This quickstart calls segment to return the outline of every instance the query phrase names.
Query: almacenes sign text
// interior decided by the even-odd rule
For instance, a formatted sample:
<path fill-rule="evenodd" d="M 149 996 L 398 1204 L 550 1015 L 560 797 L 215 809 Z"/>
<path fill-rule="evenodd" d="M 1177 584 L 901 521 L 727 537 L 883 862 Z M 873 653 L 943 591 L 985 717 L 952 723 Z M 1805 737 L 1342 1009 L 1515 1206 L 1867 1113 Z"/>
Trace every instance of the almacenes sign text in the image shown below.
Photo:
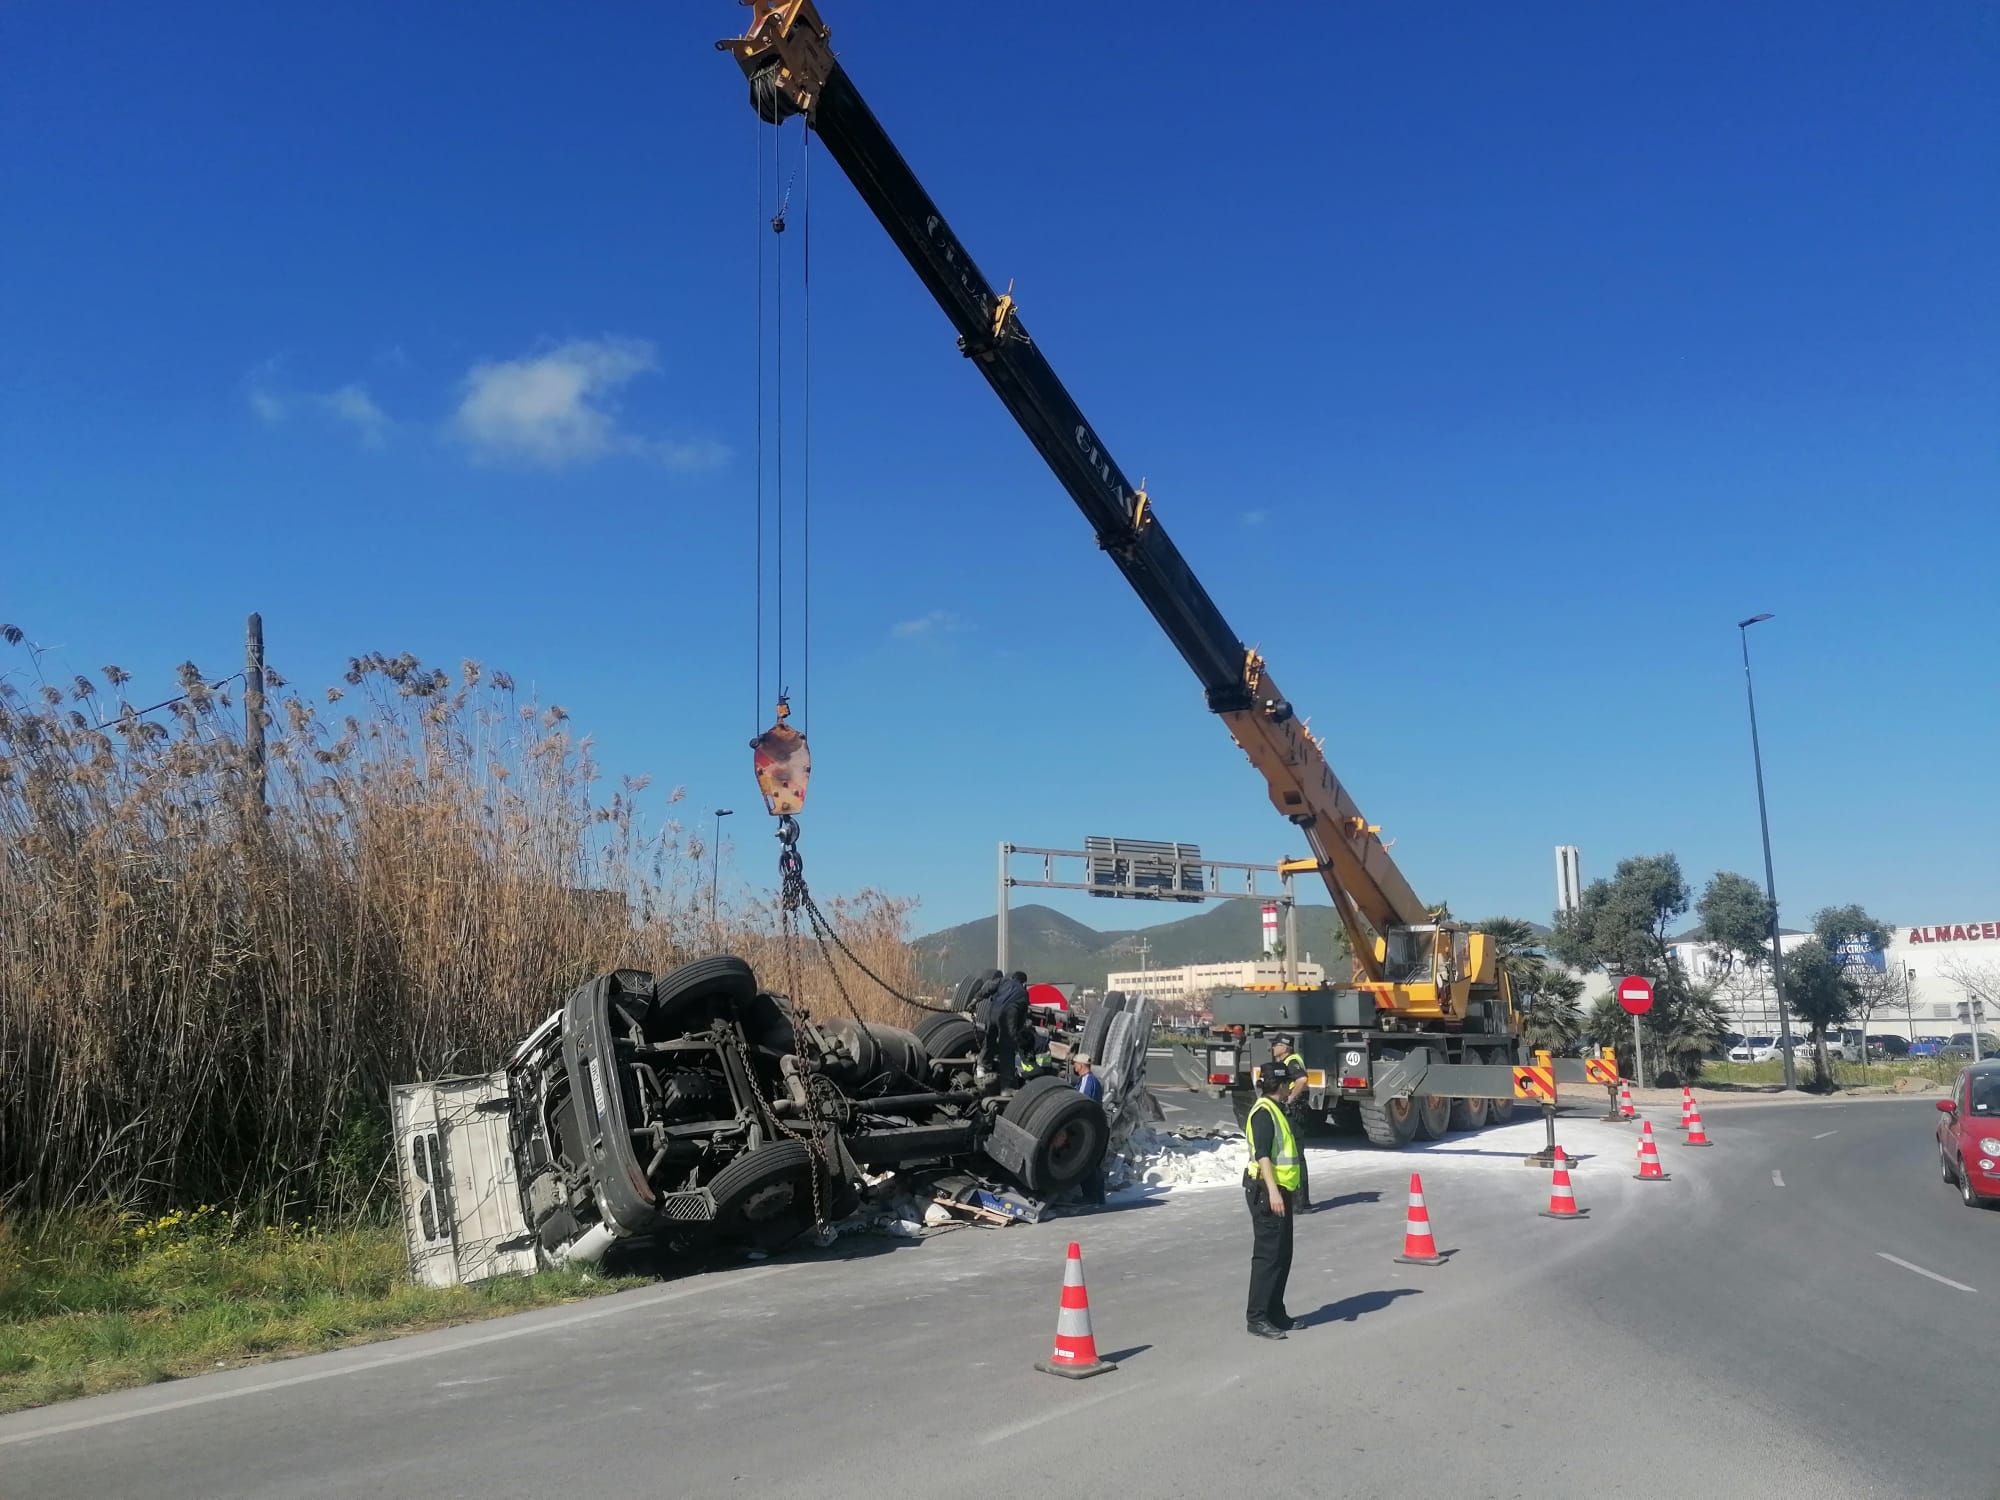
<path fill-rule="evenodd" d="M 2000 939 L 2000 923 L 1988 921 L 1956 925 L 1943 925 L 1909 928 L 1908 942 L 1915 943 L 1957 942 Z"/>

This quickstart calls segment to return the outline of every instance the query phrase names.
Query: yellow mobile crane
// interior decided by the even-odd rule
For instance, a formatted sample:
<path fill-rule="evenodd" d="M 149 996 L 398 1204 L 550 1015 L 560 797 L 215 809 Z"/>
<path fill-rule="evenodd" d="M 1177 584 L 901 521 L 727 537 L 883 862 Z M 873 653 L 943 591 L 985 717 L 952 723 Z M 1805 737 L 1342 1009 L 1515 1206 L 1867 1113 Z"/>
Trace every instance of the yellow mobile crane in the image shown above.
<path fill-rule="evenodd" d="M 760 117 L 774 126 L 801 114 L 957 329 L 959 343 L 1091 524 L 1097 540 L 1196 674 L 1208 703 L 1264 779 L 1273 806 L 1299 830 L 1312 855 L 1285 868 L 1322 876 L 1351 943 L 1355 972 L 1346 984 L 1303 990 L 1246 991 L 1218 999 L 1214 1017 L 1222 1031 L 1208 1061 L 1209 1080 L 1246 1098 L 1251 1082 L 1250 1038 L 1279 1030 L 1294 1036 L 1311 1076 L 1310 1103 L 1325 1113 L 1351 1108 L 1377 1144 L 1393 1145 L 1506 1116 L 1517 1094 L 1518 1015 L 1493 941 L 1422 903 L 1392 859 L 1377 826 L 1365 817 L 1258 653 L 1245 647 L 1175 546 L 1144 488 L 1132 484 L 1029 336 L 1011 294 L 994 292 L 835 57 L 813 0 L 743 0 L 753 11 L 747 32 L 716 44 L 737 59 Z"/>

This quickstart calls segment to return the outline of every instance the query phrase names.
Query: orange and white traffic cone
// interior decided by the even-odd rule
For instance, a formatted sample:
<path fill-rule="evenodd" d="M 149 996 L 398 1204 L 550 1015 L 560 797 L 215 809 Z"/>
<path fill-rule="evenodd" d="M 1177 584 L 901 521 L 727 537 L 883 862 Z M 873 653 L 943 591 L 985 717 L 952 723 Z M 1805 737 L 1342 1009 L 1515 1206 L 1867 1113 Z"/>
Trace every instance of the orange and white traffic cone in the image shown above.
<path fill-rule="evenodd" d="M 1431 1228 L 1419 1173 L 1412 1172 L 1410 1181 L 1404 1250 L 1395 1260 L 1403 1263 L 1435 1265 L 1444 1263 L 1445 1257 L 1439 1254 Z"/>
<path fill-rule="evenodd" d="M 1630 1120 L 1636 1117 L 1636 1113 L 1631 1096 L 1629 1082 L 1621 1079 L 1618 1105 L 1618 1109 L 1621 1119 Z"/>
<path fill-rule="evenodd" d="M 1695 1107 L 1690 1087 L 1684 1085 L 1681 1106 L 1681 1113 L 1680 1126 L 1684 1130 L 1688 1128 L 1690 1119 L 1694 1113 Z"/>
<path fill-rule="evenodd" d="M 1583 1212 L 1577 1206 L 1567 1166 L 1567 1158 L 1559 1145 L 1555 1150 L 1551 1196 L 1549 1207 L 1541 1212 L 1541 1216 L 1559 1219 L 1573 1219 L 1583 1217 Z"/>
<path fill-rule="evenodd" d="M 1707 1138 L 1699 1112 L 1698 1105 L 1693 1105 L 1688 1128 L 1689 1132 L 1683 1144 L 1689 1146 L 1704 1147 L 1714 1144 Z"/>
<path fill-rule="evenodd" d="M 1644 1122 L 1638 1151 L 1639 1167 L 1635 1177 L 1641 1180 L 1669 1180 L 1662 1168 L 1649 1122 Z"/>
<path fill-rule="evenodd" d="M 1068 1247 L 1057 1328 L 1053 1351 L 1048 1360 L 1036 1362 L 1036 1370 L 1072 1379 L 1086 1378 L 1116 1368 L 1099 1358 L 1091 1328 L 1087 1292 L 1084 1280 L 1079 1244 L 1072 1242 Z"/>

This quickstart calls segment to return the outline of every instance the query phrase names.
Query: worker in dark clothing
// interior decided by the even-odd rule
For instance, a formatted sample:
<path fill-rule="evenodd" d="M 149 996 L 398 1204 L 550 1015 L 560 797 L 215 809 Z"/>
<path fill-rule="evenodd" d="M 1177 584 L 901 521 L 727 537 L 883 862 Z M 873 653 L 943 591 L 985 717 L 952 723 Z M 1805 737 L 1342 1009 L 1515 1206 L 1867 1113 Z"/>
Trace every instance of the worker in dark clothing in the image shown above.
<path fill-rule="evenodd" d="M 1017 972 L 1000 980 L 988 1003 L 984 1058 L 990 1070 L 1009 1086 L 1018 1082 L 1023 1043 L 1032 1044 L 1029 1022 L 1029 1003 L 1024 974 Z"/>
<path fill-rule="evenodd" d="M 1259 1076 L 1259 1099 L 1253 1104 L 1247 1122 L 1251 1150 L 1244 1189 L 1253 1227 L 1253 1245 L 1245 1326 L 1252 1335 L 1268 1339 L 1283 1339 L 1295 1323 L 1285 1308 L 1285 1293 L 1293 1257 L 1294 1228 L 1293 1201 L 1300 1184 L 1300 1155 L 1297 1139 L 1278 1100 L 1286 1085 L 1268 1069 Z"/>
<path fill-rule="evenodd" d="M 983 1034 L 986 1028 L 991 999 L 1004 978 L 1002 971 L 995 969 L 990 971 L 974 988 L 971 994 L 968 1012 L 973 1022 Z"/>
<path fill-rule="evenodd" d="M 1071 1058 L 1076 1091 L 1085 1097 L 1103 1103 L 1103 1084 L 1094 1072 L 1093 1060 L 1089 1054 L 1078 1052 Z M 1107 1201 L 1103 1163 L 1101 1162 L 1088 1174 L 1080 1186 L 1084 1202 L 1090 1205 L 1102 1205 Z"/>
<path fill-rule="evenodd" d="M 1308 1073 L 1302 1056 L 1295 1051 L 1292 1039 L 1283 1035 L 1271 1038 L 1272 1067 L 1281 1071 L 1287 1085 L 1278 1097 L 1298 1140 L 1304 1141 L 1309 1114 L 1306 1097 L 1309 1087 Z M 1300 1150 L 1300 1182 L 1295 1211 L 1302 1213 L 1312 1213 L 1308 1163 Z"/>

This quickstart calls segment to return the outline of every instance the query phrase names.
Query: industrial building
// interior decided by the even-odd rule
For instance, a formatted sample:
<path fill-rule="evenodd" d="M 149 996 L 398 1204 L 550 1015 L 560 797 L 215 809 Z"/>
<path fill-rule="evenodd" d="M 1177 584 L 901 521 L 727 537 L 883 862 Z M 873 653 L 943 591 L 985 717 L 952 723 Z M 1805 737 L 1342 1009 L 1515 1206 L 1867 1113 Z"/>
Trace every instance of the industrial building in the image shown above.
<path fill-rule="evenodd" d="M 1286 963 L 1282 958 L 1267 958 L 1262 960 L 1197 964 L 1108 974 L 1106 990 L 1142 996 L 1166 1005 L 1185 1005 L 1197 1003 L 1215 991 L 1261 985 L 1279 985 L 1287 982 Z M 1299 962 L 1295 983 L 1313 986 L 1325 982 L 1324 967 L 1310 962 Z"/>

